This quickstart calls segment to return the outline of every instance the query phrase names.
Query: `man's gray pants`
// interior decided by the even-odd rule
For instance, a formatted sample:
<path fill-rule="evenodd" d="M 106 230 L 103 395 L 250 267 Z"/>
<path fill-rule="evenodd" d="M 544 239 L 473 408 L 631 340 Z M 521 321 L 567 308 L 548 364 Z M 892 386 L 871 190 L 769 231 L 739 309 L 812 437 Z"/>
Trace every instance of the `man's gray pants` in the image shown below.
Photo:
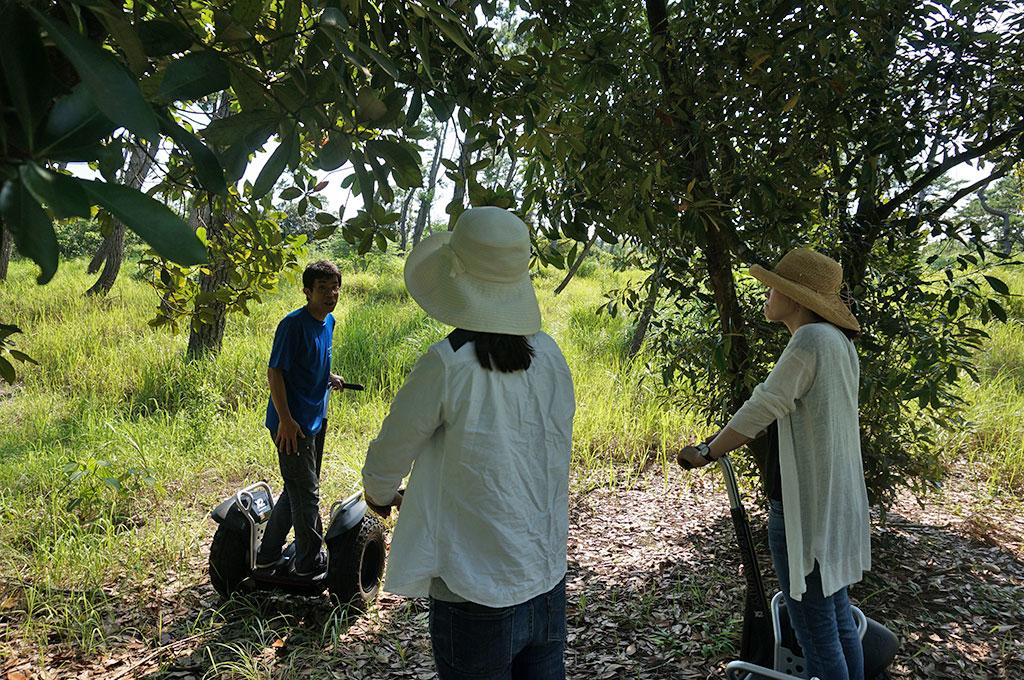
<path fill-rule="evenodd" d="M 289 531 L 294 525 L 296 554 L 294 564 L 295 572 L 306 573 L 312 572 L 323 541 L 323 528 L 319 510 L 319 480 L 327 423 L 325 419 L 316 435 L 297 438 L 298 450 L 296 454 L 286 454 L 278 451 L 279 466 L 284 483 L 284 489 L 274 507 L 263 538 L 257 559 L 257 563 L 269 563 L 279 558 Z"/>

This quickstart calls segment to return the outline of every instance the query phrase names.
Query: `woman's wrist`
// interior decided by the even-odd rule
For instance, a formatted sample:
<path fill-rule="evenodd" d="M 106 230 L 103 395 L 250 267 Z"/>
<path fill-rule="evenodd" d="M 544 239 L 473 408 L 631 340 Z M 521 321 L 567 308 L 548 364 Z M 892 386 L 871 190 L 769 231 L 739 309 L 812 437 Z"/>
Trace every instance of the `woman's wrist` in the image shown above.
<path fill-rule="evenodd" d="M 709 464 L 718 461 L 712 454 L 710 444 L 706 442 L 699 442 L 694 447 L 702 458 Z"/>

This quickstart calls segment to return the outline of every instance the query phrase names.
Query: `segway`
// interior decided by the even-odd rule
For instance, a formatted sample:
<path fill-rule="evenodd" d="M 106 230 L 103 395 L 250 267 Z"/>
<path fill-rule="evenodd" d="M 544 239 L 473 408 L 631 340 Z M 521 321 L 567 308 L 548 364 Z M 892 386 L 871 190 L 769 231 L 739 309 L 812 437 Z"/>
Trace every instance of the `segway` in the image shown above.
<path fill-rule="evenodd" d="M 787 614 L 782 592 L 775 594 L 769 606 L 747 517 L 740 494 L 734 470 L 727 455 L 718 460 L 725 479 L 733 523 L 742 559 L 747 587 L 739 658 L 726 665 L 727 680 L 807 680 L 806 664 Z M 856 607 L 851 606 L 864 649 L 865 675 L 866 680 L 885 680 L 889 678 L 888 670 L 900 644 L 895 635 L 882 624 L 867 617 Z"/>
<path fill-rule="evenodd" d="M 241 489 L 214 508 L 210 517 L 218 524 L 209 553 L 209 574 L 214 590 L 224 598 L 256 591 L 276 591 L 299 595 L 316 596 L 328 591 L 337 603 L 363 610 L 376 597 L 385 565 L 384 526 L 377 518 L 367 514 L 367 505 L 358 491 L 331 506 L 325 537 L 328 559 L 326 572 L 311 577 L 296 575 L 292 567 L 295 556 L 295 543 L 288 544 L 276 565 L 269 569 L 256 569 L 256 558 L 275 503 L 272 488 L 265 480 Z M 362 390 L 363 386 L 345 383 L 344 389 Z"/>

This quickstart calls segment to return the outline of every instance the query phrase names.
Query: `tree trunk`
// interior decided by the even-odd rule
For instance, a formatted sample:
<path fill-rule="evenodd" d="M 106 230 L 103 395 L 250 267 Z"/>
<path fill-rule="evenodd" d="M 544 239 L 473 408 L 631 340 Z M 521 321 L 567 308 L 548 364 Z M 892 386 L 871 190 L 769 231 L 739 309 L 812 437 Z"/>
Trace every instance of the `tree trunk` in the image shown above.
<path fill-rule="evenodd" d="M 705 241 L 701 246 L 708 267 L 708 282 L 712 290 L 726 356 L 726 379 L 729 384 L 729 398 L 726 408 L 733 412 L 750 396 L 743 376 L 750 363 L 750 348 L 745 333 L 745 325 L 738 301 L 733 274 L 734 254 L 730 247 L 729 237 L 735 234 L 729 214 L 719 213 L 717 222 L 724 225 L 725 232 L 710 223 L 706 224 Z M 666 99 L 667 108 L 683 119 L 693 119 L 686 105 L 686 97 L 668 96 L 686 83 L 677 83 L 670 67 L 672 56 L 669 52 L 668 13 L 666 0 L 645 0 L 645 10 L 652 41 L 652 48 Z M 692 151 L 680 160 L 692 168 L 692 176 L 696 179 L 708 181 L 708 165 L 704 150 L 698 146 L 692 146 Z M 730 204 L 728 197 L 709 196 L 723 204 Z M 684 124 L 680 129 L 685 136 L 687 128 Z"/>
<path fill-rule="evenodd" d="M 231 271 L 230 261 L 222 254 L 215 254 L 212 258 L 207 273 L 202 273 L 199 278 L 200 294 L 195 298 L 190 328 L 190 335 L 186 356 L 189 361 L 221 351 L 226 322 L 227 304 L 211 297 L 226 285 Z M 206 216 L 207 240 L 217 246 L 224 237 L 224 224 L 236 219 L 234 212 L 226 206 L 223 199 L 219 199 L 215 208 L 213 195 L 206 193 L 197 197 L 192 216 L 197 222 Z M 211 115 L 212 120 L 224 118 L 230 113 L 230 99 L 224 92 Z"/>
<path fill-rule="evenodd" d="M 9 270 L 9 265 L 13 250 L 13 235 L 0 220 L 0 282 L 5 281 Z"/>
<path fill-rule="evenodd" d="M 115 282 L 122 264 L 124 252 L 124 240 L 126 229 L 124 223 L 114 218 L 113 223 L 113 232 L 104 240 L 90 264 L 90 273 L 95 273 L 94 265 L 98 270 L 99 262 L 103 262 L 103 271 L 93 286 L 85 294 L 104 296 L 109 292 Z M 133 147 L 127 167 L 122 176 L 122 184 L 137 190 L 141 189 L 153 163 L 153 158 L 158 146 L 158 142 L 150 142 L 148 147 L 137 145 Z"/>
<path fill-rule="evenodd" d="M 408 243 L 408 216 L 410 205 L 415 195 L 415 189 L 410 189 L 402 204 L 401 214 L 399 222 L 400 238 L 400 248 L 402 252 L 405 252 Z"/>
<path fill-rule="evenodd" d="M 456 183 L 453 193 L 452 204 L 463 206 L 467 189 L 468 177 L 467 167 L 471 164 L 469 147 L 471 139 L 468 129 L 461 146 L 459 160 L 459 169 L 462 181 Z M 453 228 L 458 217 L 458 213 L 450 215 L 448 227 L 449 232 Z"/>
<path fill-rule="evenodd" d="M 1011 214 L 1007 211 L 999 209 L 993 207 L 987 202 L 984 188 L 978 190 L 977 194 L 981 206 L 985 212 L 1001 218 L 1003 223 L 999 241 L 999 246 L 1001 251 L 1006 254 L 1010 254 L 1013 245 L 1012 241 Z"/>
<path fill-rule="evenodd" d="M 554 290 L 553 295 L 556 296 L 567 286 L 579 268 L 597 239 L 596 229 L 595 232 L 585 245 L 582 251 L 580 252 L 575 261 L 571 266 L 562 282 Z"/>
<path fill-rule="evenodd" d="M 730 386 L 729 393 L 728 409 L 732 414 L 743 404 L 750 395 L 744 376 L 749 367 L 750 357 L 750 349 L 745 330 L 745 323 L 738 300 L 733 275 L 733 256 L 715 231 L 709 230 L 703 250 L 707 261 L 709 280 L 718 314 L 721 336 L 725 344 L 726 376 Z"/>
<path fill-rule="evenodd" d="M 412 235 L 412 245 L 416 246 L 421 238 L 428 221 L 439 168 L 448 125 L 447 120 L 443 125 L 441 133 L 438 139 L 431 165 L 427 186 L 421 197 L 420 203 Z"/>
<path fill-rule="evenodd" d="M 210 296 L 218 291 L 226 285 L 230 271 L 230 263 L 226 258 L 220 257 L 213 262 L 209 273 L 200 275 L 199 287 L 200 291 L 194 304 L 194 309 L 190 327 L 190 334 L 186 357 L 191 360 L 218 353 L 221 349 L 226 325 L 226 303 L 216 300 L 210 300 Z M 216 243 L 222 238 L 225 223 L 235 217 L 230 210 L 213 212 L 207 228 L 207 238 L 212 243 Z"/>
<path fill-rule="evenodd" d="M 100 271 L 107 257 L 109 246 L 108 238 L 105 237 L 98 247 L 95 253 L 87 267 L 87 275 L 95 275 Z"/>
<path fill-rule="evenodd" d="M 658 260 L 650 278 L 649 290 L 636 325 L 626 356 L 631 360 L 639 352 L 653 316 L 660 291 L 666 259 L 662 255 Z"/>

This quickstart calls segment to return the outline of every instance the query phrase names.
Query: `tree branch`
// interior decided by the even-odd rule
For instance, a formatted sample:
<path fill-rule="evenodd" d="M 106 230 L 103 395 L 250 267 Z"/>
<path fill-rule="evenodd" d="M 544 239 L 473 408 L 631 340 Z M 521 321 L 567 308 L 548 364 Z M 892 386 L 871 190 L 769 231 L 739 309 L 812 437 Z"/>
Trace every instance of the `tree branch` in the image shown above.
<path fill-rule="evenodd" d="M 955 205 L 958 201 L 966 196 L 976 192 L 977 190 L 986 186 L 993 181 L 1006 175 L 1012 166 L 1003 166 L 995 171 L 986 178 L 979 180 L 972 184 L 957 191 L 944 203 L 938 208 L 928 213 L 928 217 L 938 218 Z"/>
<path fill-rule="evenodd" d="M 915 196 L 921 191 L 952 168 L 965 162 L 978 158 L 995 149 L 1009 142 L 1015 137 L 1024 133 L 1024 125 L 1018 124 L 974 147 L 967 149 L 960 153 L 948 158 L 944 161 L 921 175 L 906 189 L 879 207 L 879 217 L 884 219 L 906 201 Z"/>

